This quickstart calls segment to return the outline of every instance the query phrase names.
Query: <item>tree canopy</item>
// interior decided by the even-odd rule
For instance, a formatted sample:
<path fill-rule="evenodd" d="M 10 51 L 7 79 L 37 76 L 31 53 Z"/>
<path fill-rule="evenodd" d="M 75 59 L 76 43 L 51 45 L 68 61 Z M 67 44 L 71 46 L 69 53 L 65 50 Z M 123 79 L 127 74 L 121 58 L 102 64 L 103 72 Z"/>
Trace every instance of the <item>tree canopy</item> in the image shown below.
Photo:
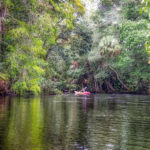
<path fill-rule="evenodd" d="M 89 17 L 86 7 L 87 7 L 86 2 L 83 3 L 79 0 L 23 0 L 4 0 L 0 2 L 0 31 L 1 35 L 0 42 L 0 69 L 0 90 L 2 94 L 6 90 L 23 96 L 26 93 L 37 94 L 41 92 L 51 93 L 49 94 L 59 93 L 67 91 L 71 92 L 75 90 L 79 90 L 84 86 L 88 86 L 88 90 L 94 92 L 147 92 L 148 90 L 150 78 L 149 59 L 149 15 L 150 11 L 149 6 L 149 0 L 139 1 L 141 0 L 103 0 L 96 3 L 97 9 L 93 10 Z"/>

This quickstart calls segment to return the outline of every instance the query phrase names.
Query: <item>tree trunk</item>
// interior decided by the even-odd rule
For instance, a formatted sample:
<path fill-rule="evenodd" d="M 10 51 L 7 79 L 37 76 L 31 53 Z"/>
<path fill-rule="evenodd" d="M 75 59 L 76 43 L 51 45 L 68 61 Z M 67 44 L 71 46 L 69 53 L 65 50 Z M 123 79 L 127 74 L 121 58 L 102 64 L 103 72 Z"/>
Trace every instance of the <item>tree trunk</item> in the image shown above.
<path fill-rule="evenodd" d="M 95 91 L 98 92 L 99 92 L 99 89 L 98 84 L 96 79 L 94 79 L 95 87 Z"/>
<path fill-rule="evenodd" d="M 103 83 L 104 82 L 100 82 L 99 85 L 99 90 L 100 92 L 104 92 L 102 87 Z"/>
<path fill-rule="evenodd" d="M 0 27 L 1 39 L 2 43 L 1 41 L 1 54 L 3 57 L 4 53 L 4 19 L 6 15 L 6 7 L 4 4 L 1 8 L 0 15 Z"/>
<path fill-rule="evenodd" d="M 109 81 L 105 81 L 105 82 L 109 91 L 110 88 L 111 91 L 115 91 L 115 90 Z"/>
<path fill-rule="evenodd" d="M 117 78 L 123 87 L 127 90 L 128 90 L 128 88 L 123 82 L 120 78 L 118 74 L 118 73 L 114 70 L 115 69 L 110 66 L 108 66 L 116 75 Z"/>
<path fill-rule="evenodd" d="M 1 42 L 2 40 L 1 45 L 1 53 L 3 57 L 4 53 L 4 22 L 5 21 L 1 20 L 1 32 L 2 30 L 1 35 Z"/>

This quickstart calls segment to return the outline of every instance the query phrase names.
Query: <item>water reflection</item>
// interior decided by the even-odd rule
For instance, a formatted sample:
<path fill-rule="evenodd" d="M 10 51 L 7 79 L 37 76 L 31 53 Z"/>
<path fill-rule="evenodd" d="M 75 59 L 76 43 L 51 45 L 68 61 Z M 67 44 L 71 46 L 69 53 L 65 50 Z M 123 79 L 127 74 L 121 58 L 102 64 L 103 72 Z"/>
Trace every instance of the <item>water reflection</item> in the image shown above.
<path fill-rule="evenodd" d="M 115 149 L 124 150 L 141 150 L 150 149 L 150 102 L 148 96 L 116 95 L 97 95 L 88 97 L 84 96 L 65 95 L 63 96 L 51 96 L 28 98 L 14 98 L 6 97 L 0 99 L 0 150 L 107 150 L 117 150 Z"/>

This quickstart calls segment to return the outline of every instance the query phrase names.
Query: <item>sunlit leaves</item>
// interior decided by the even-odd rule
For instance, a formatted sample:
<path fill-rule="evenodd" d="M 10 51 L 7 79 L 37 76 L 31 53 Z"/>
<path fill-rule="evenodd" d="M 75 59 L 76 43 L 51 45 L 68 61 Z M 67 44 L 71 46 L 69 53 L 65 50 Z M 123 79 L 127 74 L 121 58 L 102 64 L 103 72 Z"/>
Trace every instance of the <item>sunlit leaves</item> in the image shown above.
<path fill-rule="evenodd" d="M 16 82 L 12 87 L 12 91 L 13 90 L 18 94 L 23 95 L 24 93 L 24 91 L 28 90 L 28 88 L 25 81 L 20 81 Z"/>
<path fill-rule="evenodd" d="M 148 0 L 142 0 L 143 7 L 142 10 L 143 11 L 146 13 L 148 13 L 150 16 L 150 1 Z"/>
<path fill-rule="evenodd" d="M 6 25 L 8 29 L 7 33 L 5 36 L 5 40 L 8 42 L 7 47 L 6 60 L 6 64 L 11 82 L 12 86 L 13 84 L 12 90 L 18 94 L 23 94 L 26 92 L 30 92 L 35 94 L 40 92 L 40 86 L 45 74 L 46 67 L 47 63 L 46 64 L 45 58 L 49 49 L 50 49 L 52 45 L 55 45 L 58 39 L 59 35 L 65 31 L 73 29 L 74 27 L 73 23 L 76 17 L 75 13 L 78 14 L 78 12 L 83 13 L 84 8 L 79 0 L 72 1 L 68 1 L 40 0 L 31 0 L 27 1 L 15 0 L 17 1 L 4 0 L 4 2 L 7 6 L 8 12 L 7 21 Z M 49 74 L 55 74 L 54 68 L 51 68 Z"/>
<path fill-rule="evenodd" d="M 26 36 L 27 37 L 29 37 L 29 34 L 27 28 L 23 27 L 18 27 L 18 28 L 10 30 L 9 32 L 10 36 L 12 36 L 17 39 L 18 37 L 18 39 Z"/>
<path fill-rule="evenodd" d="M 0 79 L 4 80 L 8 80 L 8 75 L 0 72 Z"/>
<path fill-rule="evenodd" d="M 123 49 L 122 57 L 119 57 L 118 64 L 117 62 L 116 66 L 121 72 L 123 74 L 130 89 L 131 90 L 137 90 L 142 89 L 147 90 L 146 87 L 148 86 L 149 78 L 149 73 L 147 61 L 148 61 L 148 57 L 147 53 L 145 49 L 145 42 L 146 42 L 148 38 L 147 36 L 148 28 L 147 30 L 148 21 L 144 20 L 141 20 L 137 22 L 129 21 L 127 21 L 120 26 L 120 36 L 121 42 Z"/>
<path fill-rule="evenodd" d="M 80 0 L 70 0 L 71 2 L 77 6 L 77 9 L 82 15 L 84 12 L 85 11 L 83 6 Z"/>
<path fill-rule="evenodd" d="M 141 9 L 141 14 L 142 12 L 142 11 L 148 14 L 149 16 L 149 20 L 150 18 L 150 0 L 142 0 L 143 7 Z M 149 52 L 150 48 L 150 38 L 147 39 L 149 40 L 147 40 L 145 45 L 147 52 L 149 56 L 149 58 L 148 62 L 150 65 L 150 56 Z M 150 35 L 148 32 L 147 36 L 150 37 Z M 150 31 L 149 25 L 148 28 Z"/>

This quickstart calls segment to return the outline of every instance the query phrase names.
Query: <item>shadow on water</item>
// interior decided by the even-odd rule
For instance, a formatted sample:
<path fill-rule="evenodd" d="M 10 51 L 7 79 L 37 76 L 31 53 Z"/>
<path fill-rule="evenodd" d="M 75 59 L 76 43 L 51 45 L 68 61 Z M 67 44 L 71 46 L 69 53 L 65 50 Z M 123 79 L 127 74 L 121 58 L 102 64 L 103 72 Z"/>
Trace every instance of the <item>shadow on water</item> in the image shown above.
<path fill-rule="evenodd" d="M 10 97 L 0 98 L 0 150 L 107 150 L 145 150 L 150 149 L 150 100 L 148 96 L 138 95 L 114 95 L 109 94 L 109 95 L 104 94 L 102 95 L 80 96 L 69 95 L 53 96 L 46 96 L 30 98 L 26 98 Z"/>

